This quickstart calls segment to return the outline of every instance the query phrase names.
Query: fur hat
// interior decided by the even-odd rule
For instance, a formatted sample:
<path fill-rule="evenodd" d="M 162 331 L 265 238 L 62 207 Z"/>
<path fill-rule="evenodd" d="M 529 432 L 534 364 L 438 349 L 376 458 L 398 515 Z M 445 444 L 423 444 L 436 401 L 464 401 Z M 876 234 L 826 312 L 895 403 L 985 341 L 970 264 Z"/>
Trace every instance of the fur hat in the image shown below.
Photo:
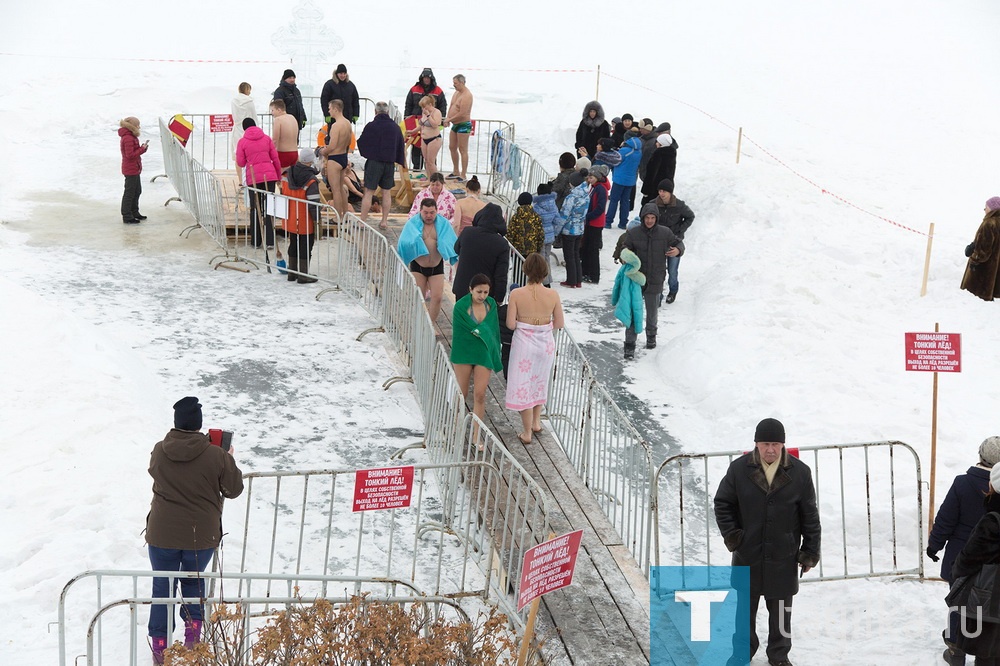
<path fill-rule="evenodd" d="M 653 132 L 655 128 L 651 122 L 642 121 L 644 122 L 638 127 L 643 131 L 649 133 Z"/>
<path fill-rule="evenodd" d="M 1000 436 L 993 436 L 985 439 L 981 444 L 978 452 L 981 463 L 991 467 L 1000 461 Z"/>
<path fill-rule="evenodd" d="M 607 181 L 607 177 L 609 172 L 608 167 L 604 165 L 598 165 L 592 166 L 589 170 L 589 175 L 596 177 L 598 181 L 603 182 Z"/>
<path fill-rule="evenodd" d="M 785 443 L 786 440 L 784 427 L 782 423 L 776 419 L 772 418 L 766 418 L 759 422 L 756 428 L 754 442 L 776 442 Z"/>
<path fill-rule="evenodd" d="M 657 146 L 666 147 L 670 146 L 673 142 L 673 140 L 669 133 L 662 133 L 657 137 L 656 142 L 659 145 Z"/>
<path fill-rule="evenodd" d="M 658 191 L 665 191 L 673 193 L 674 188 L 674 184 L 672 180 L 668 179 L 663 179 L 658 183 L 657 188 Z"/>
<path fill-rule="evenodd" d="M 173 405 L 174 413 L 174 427 L 181 430 L 198 431 L 202 428 L 202 413 L 201 409 L 202 405 L 198 402 L 198 398 L 189 396 L 181 399 Z"/>
<path fill-rule="evenodd" d="M 989 211 L 993 211 L 1000 210 L 1000 196 L 994 196 L 987 200 L 985 206 Z"/>
<path fill-rule="evenodd" d="M 131 116 L 120 120 L 120 127 L 124 127 L 136 137 L 140 136 L 140 121 L 136 118 Z"/>
<path fill-rule="evenodd" d="M 576 161 L 575 167 L 578 169 L 591 169 L 592 163 L 590 159 L 586 157 L 579 157 Z"/>
<path fill-rule="evenodd" d="M 1000 492 L 1000 463 L 996 463 L 992 468 L 990 474 L 990 484 L 994 491 Z"/>
<path fill-rule="evenodd" d="M 671 124 L 668 122 L 662 122 L 656 128 L 657 133 L 667 132 L 671 132 Z"/>
<path fill-rule="evenodd" d="M 296 78 L 294 71 L 290 69 L 286 69 L 283 74 L 282 77 L 282 81 L 283 81 L 289 78 Z"/>
<path fill-rule="evenodd" d="M 311 165 L 314 162 L 315 152 L 313 148 L 300 148 L 298 155 L 298 161 L 301 162 L 306 163 Z"/>
<path fill-rule="evenodd" d="M 528 192 L 523 192 L 518 196 L 517 201 L 518 205 L 523 206 L 531 205 L 533 200 L 532 195 Z"/>
<path fill-rule="evenodd" d="M 347 74 L 347 69 L 345 64 L 341 63 L 337 67 L 335 71 L 336 74 L 343 73 Z"/>

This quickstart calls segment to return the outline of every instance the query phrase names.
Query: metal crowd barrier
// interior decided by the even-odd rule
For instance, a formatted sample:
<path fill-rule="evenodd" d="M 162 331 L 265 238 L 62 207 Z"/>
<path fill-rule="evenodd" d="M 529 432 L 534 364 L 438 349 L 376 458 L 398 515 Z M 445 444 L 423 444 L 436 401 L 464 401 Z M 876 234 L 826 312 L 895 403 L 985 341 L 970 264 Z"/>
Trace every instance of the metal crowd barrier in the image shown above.
<path fill-rule="evenodd" d="M 176 605 L 202 602 L 205 606 L 204 640 L 223 634 L 239 639 L 237 661 L 224 663 L 247 663 L 253 635 L 277 612 L 293 606 L 308 606 L 321 598 L 339 605 L 363 594 L 370 601 L 422 606 L 428 620 L 444 617 L 457 621 L 469 621 L 469 616 L 456 599 L 426 594 L 419 588 L 404 580 L 365 576 L 261 574 L 207 572 L 147 571 L 94 570 L 78 574 L 63 587 L 58 608 L 59 665 L 78 663 L 73 654 L 85 657 L 87 666 L 149 663 L 150 646 L 139 610 L 158 605 L 167 605 L 168 632 L 176 641 Z M 205 599 L 184 598 L 175 587 L 175 581 L 197 578 L 207 581 Z M 234 627 L 212 626 L 213 611 L 223 603 L 232 611 L 238 608 Z M 152 577 L 167 577 L 172 595 L 164 598 L 151 598 Z M 127 614 L 115 613 L 127 609 Z"/>
<path fill-rule="evenodd" d="M 810 581 L 908 575 L 923 577 L 924 530 L 921 491 L 921 470 L 919 457 L 909 445 L 898 441 L 799 447 L 800 459 L 810 466 L 814 478 L 822 529 L 821 559 L 815 576 L 811 574 L 804 579 Z M 655 565 L 726 565 L 732 560 L 715 523 L 713 499 L 719 483 L 733 460 L 744 454 L 743 450 L 718 453 L 675 455 L 664 461 L 653 476 Z M 862 520 L 852 519 L 846 508 L 848 499 L 853 503 L 865 497 L 866 511 Z"/>

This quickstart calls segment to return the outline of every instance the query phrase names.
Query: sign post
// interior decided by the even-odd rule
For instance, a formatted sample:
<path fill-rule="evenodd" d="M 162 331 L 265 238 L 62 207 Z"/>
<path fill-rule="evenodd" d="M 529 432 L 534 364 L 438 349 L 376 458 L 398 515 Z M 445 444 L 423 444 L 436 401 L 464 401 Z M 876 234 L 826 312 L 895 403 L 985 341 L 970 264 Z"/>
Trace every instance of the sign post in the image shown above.
<path fill-rule="evenodd" d="M 547 541 L 529 549 L 524 553 L 518 596 L 518 612 L 530 603 L 529 614 L 516 666 L 525 666 L 529 648 L 533 638 L 534 625 L 541 596 L 572 584 L 576 561 L 583 534 L 582 529 L 554 538 L 552 534 Z"/>
<path fill-rule="evenodd" d="M 935 496 L 936 456 L 937 407 L 938 399 L 938 372 L 961 372 L 961 334 L 939 332 L 939 324 L 935 323 L 934 333 L 905 333 L 905 365 L 907 371 L 933 371 L 932 407 L 932 420 L 930 470 L 929 510 L 928 530 L 933 527 Z"/>

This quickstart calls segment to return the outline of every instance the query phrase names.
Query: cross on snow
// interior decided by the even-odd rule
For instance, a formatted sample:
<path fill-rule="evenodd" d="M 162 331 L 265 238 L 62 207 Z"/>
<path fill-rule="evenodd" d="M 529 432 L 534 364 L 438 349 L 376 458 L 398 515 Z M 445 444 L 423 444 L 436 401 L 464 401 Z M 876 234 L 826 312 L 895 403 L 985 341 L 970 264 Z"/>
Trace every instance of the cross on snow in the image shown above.
<path fill-rule="evenodd" d="M 277 30 L 272 36 L 271 41 L 280 53 L 290 56 L 291 60 L 305 71 L 297 72 L 298 78 L 309 82 L 316 80 L 316 61 L 331 61 L 344 45 L 343 39 L 337 34 L 327 29 L 323 24 L 324 13 L 309 0 L 303 0 L 293 11 L 293 22 Z M 308 82 L 305 86 L 300 84 L 299 88 L 312 87 Z"/>

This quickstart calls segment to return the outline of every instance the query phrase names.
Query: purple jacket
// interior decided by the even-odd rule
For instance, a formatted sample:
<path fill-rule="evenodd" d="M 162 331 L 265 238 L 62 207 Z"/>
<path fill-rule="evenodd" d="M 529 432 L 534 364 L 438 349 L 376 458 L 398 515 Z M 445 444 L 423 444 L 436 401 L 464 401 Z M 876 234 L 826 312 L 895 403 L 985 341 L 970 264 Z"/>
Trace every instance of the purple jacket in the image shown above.
<path fill-rule="evenodd" d="M 402 131 L 398 125 L 386 114 L 378 114 L 364 128 L 361 135 L 357 140 L 357 144 L 360 154 L 368 160 L 405 165 L 404 143 Z"/>
<path fill-rule="evenodd" d="M 275 182 L 281 179 L 281 166 L 275 146 L 271 138 L 266 135 L 260 127 L 252 126 L 247 129 L 237 145 L 236 154 L 237 166 L 246 167 L 246 182 L 254 185 L 266 182 Z"/>

